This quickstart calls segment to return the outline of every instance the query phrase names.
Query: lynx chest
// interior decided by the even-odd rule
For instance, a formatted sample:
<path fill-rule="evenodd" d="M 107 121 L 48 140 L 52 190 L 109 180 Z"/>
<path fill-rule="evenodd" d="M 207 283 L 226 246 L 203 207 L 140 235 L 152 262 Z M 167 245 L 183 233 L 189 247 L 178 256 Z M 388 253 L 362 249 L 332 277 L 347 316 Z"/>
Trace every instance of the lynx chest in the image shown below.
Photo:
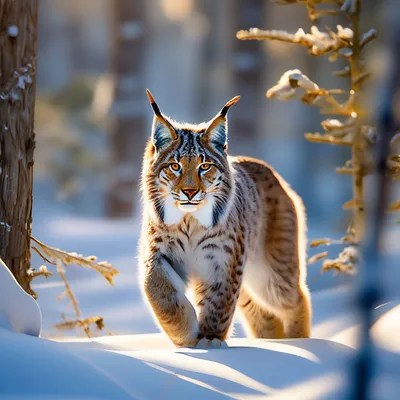
<path fill-rule="evenodd" d="M 226 273 L 228 258 L 224 248 L 224 236 L 216 230 L 210 229 L 207 230 L 193 222 L 180 225 L 170 237 L 170 240 L 166 250 L 170 259 L 171 265 L 185 283 L 192 281 L 213 281 L 222 274 Z"/>

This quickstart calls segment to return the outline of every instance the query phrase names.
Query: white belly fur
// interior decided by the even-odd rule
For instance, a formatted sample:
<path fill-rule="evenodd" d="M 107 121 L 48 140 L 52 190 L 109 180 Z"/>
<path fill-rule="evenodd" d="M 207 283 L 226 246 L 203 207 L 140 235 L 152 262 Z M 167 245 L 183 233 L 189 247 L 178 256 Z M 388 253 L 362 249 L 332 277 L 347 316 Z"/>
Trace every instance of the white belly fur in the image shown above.
<path fill-rule="evenodd" d="M 250 257 L 244 267 L 243 285 L 249 293 L 259 304 L 272 311 L 279 309 L 279 302 L 277 294 L 275 290 L 277 279 L 280 279 L 269 266 L 263 254 L 257 254 Z"/>

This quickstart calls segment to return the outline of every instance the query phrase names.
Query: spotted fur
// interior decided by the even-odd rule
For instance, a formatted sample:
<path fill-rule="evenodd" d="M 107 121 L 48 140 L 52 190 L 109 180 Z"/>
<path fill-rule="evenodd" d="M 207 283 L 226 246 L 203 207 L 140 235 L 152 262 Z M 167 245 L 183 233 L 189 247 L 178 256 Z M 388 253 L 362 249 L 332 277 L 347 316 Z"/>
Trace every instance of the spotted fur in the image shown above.
<path fill-rule="evenodd" d="M 142 176 L 143 208 L 143 220 L 140 247 L 140 261 L 143 290 L 158 323 L 176 346 L 195 346 L 201 338 L 225 340 L 228 336 L 235 309 L 240 309 L 249 334 L 260 338 L 309 337 L 311 313 L 308 290 L 305 281 L 305 214 L 301 200 L 287 184 L 272 168 L 262 161 L 246 157 L 231 157 L 227 155 L 227 124 L 226 115 L 229 109 L 239 98 L 231 99 L 211 122 L 196 125 L 178 124 L 162 114 L 150 93 L 148 94 L 155 113 L 152 134 L 145 151 Z M 187 293 L 190 289 L 194 295 L 193 305 L 188 299 Z"/>

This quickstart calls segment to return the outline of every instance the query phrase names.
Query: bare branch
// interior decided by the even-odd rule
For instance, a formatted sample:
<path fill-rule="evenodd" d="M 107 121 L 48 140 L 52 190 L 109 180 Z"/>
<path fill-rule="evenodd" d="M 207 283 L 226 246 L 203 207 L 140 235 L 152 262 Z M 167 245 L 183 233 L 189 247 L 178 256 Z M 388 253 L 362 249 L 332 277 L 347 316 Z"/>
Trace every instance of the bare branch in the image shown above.
<path fill-rule="evenodd" d="M 355 171 L 353 168 L 350 168 L 346 166 L 344 167 L 338 167 L 335 169 L 337 173 L 341 174 L 345 174 L 352 175 L 356 172 Z"/>
<path fill-rule="evenodd" d="M 370 29 L 368 32 L 364 33 L 361 39 L 360 44 L 361 48 L 362 48 L 367 44 L 376 38 L 377 38 L 377 31 L 374 29 Z"/>
<path fill-rule="evenodd" d="M 296 44 L 297 44 L 307 47 L 312 55 L 318 56 L 333 52 L 337 52 L 342 49 L 351 45 L 352 35 L 351 29 L 337 25 L 337 32 L 330 31 L 329 33 L 320 31 L 316 26 L 312 26 L 310 33 L 306 33 L 301 28 L 294 34 L 281 30 L 263 30 L 256 28 L 252 28 L 247 31 L 243 30 L 239 31 L 236 36 L 240 40 L 274 40 Z"/>
<path fill-rule="evenodd" d="M 310 257 L 308 260 L 307 264 L 309 265 L 314 263 L 328 256 L 328 251 L 324 251 L 324 252 L 319 253 Z"/>
<path fill-rule="evenodd" d="M 32 240 L 40 247 L 40 251 L 35 248 L 39 255 L 40 255 L 48 262 L 55 263 L 57 264 L 57 260 L 60 260 L 63 264 L 67 266 L 71 264 L 79 265 L 96 271 L 102 275 L 112 286 L 113 284 L 113 276 L 117 274 L 119 271 L 106 261 L 100 262 L 96 262 L 96 257 L 92 256 L 87 257 L 74 253 L 69 253 L 65 251 L 52 247 L 46 245 L 35 238 L 31 236 L 31 240 Z M 49 261 L 48 258 L 49 258 L 54 261 Z M 43 257 L 43 252 L 45 256 Z"/>
<path fill-rule="evenodd" d="M 317 247 L 321 245 L 328 245 L 332 244 L 332 240 L 328 238 L 324 238 L 326 239 L 319 239 L 311 241 L 310 246 L 311 247 Z"/>
<path fill-rule="evenodd" d="M 345 210 L 351 210 L 358 206 L 360 206 L 359 205 L 355 199 L 352 199 L 343 204 L 342 207 Z"/>
<path fill-rule="evenodd" d="M 55 328 L 61 330 L 70 330 L 76 328 L 83 328 L 89 337 L 91 337 L 90 330 L 90 326 L 91 324 L 95 324 L 97 328 L 97 329 L 102 330 L 104 327 L 104 322 L 102 317 L 98 316 L 94 316 L 81 320 L 82 319 L 70 320 L 65 319 L 65 321 L 54 325 Z"/>
<path fill-rule="evenodd" d="M 353 142 L 345 140 L 329 135 L 323 135 L 319 133 L 305 133 L 305 138 L 311 142 L 318 143 L 323 143 L 335 145 L 341 145 L 351 147 Z"/>
<path fill-rule="evenodd" d="M 28 270 L 28 275 L 33 279 L 36 277 L 40 276 L 44 276 L 46 279 L 53 275 L 53 273 L 49 271 L 48 271 L 47 267 L 43 265 L 44 266 L 40 266 L 38 271 L 32 268 Z"/>

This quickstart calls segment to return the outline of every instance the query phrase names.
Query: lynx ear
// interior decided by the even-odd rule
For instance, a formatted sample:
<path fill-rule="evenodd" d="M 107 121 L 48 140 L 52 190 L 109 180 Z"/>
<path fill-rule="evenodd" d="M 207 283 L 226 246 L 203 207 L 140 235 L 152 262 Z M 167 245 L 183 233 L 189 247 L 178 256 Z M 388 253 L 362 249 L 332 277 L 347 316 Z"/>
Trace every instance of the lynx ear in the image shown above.
<path fill-rule="evenodd" d="M 155 115 L 153 120 L 151 138 L 154 145 L 157 151 L 159 151 L 169 146 L 171 142 L 177 139 L 177 135 L 175 130 L 171 124 L 162 114 L 150 91 L 147 88 L 146 92 Z"/>
<path fill-rule="evenodd" d="M 228 101 L 216 116 L 210 122 L 203 136 L 204 140 L 205 140 L 212 145 L 219 151 L 225 151 L 227 148 L 227 137 L 228 129 L 226 116 L 231 106 L 240 100 L 240 96 L 236 96 Z"/>

